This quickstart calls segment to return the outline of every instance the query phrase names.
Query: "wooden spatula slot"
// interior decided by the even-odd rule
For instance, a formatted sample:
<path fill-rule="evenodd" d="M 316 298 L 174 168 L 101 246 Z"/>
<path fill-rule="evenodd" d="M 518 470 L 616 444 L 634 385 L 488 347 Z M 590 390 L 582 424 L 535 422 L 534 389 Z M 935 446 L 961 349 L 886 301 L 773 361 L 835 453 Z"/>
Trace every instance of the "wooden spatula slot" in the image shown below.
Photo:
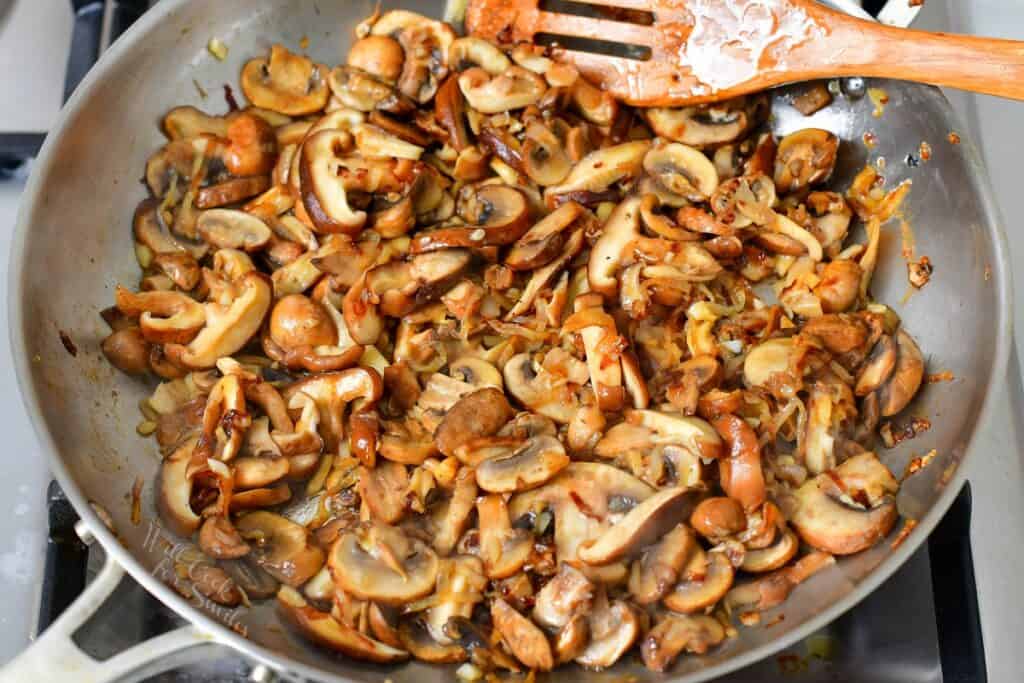
<path fill-rule="evenodd" d="M 651 26 L 654 22 L 654 14 L 649 11 L 591 3 L 584 0 L 541 0 L 538 5 L 541 10 L 549 13 L 590 17 L 645 26 Z"/>
<path fill-rule="evenodd" d="M 538 33 L 533 40 L 538 44 L 556 49 L 622 58 L 640 62 L 645 61 L 651 58 L 652 52 L 649 47 L 641 45 L 635 45 L 576 36 L 559 35 L 548 33 Z"/>

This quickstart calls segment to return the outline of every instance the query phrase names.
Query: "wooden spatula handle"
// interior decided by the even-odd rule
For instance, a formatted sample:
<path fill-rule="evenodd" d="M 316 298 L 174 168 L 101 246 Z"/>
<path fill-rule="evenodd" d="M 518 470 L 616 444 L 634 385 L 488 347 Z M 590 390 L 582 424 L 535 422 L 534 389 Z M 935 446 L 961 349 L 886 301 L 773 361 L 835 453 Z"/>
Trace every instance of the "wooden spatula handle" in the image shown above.
<path fill-rule="evenodd" d="M 821 50 L 817 58 L 802 54 L 801 65 L 820 65 L 820 73 L 813 67 L 807 69 L 806 77 L 857 76 L 893 78 L 925 83 L 1015 99 L 1024 99 L 1024 42 L 900 29 L 843 17 L 843 21 L 835 22 L 830 38 L 805 47 L 809 50 Z"/>

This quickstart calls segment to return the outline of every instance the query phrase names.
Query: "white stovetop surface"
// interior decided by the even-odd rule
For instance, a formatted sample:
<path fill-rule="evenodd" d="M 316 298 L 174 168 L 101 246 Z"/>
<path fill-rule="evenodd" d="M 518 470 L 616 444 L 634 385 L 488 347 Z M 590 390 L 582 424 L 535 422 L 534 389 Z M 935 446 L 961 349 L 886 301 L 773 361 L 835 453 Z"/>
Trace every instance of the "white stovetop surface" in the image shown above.
<path fill-rule="evenodd" d="M 1020 590 L 1020 553 L 1016 543 L 1024 531 L 1024 398 L 1020 363 L 1014 353 L 1007 382 L 999 391 L 1001 400 L 983 431 L 968 471 L 974 494 L 972 540 L 989 679 L 998 682 L 1016 680 L 1020 677 L 1020 641 L 1024 628 L 1024 595 Z M 7 589 L 0 607 L 0 664 L 25 647 L 34 629 L 44 554 L 46 519 L 45 491 L 50 477 L 37 455 L 36 443 L 15 386 L 7 334 L 0 334 L 0 425 L 5 447 L 0 452 L 0 481 L 6 482 L 7 514 L 0 515 L 0 581 Z M 1017 231 L 1019 207 L 1012 199 L 1019 191 L 1019 155 L 1024 146 L 1020 123 L 1024 118 L 1024 104 L 953 93 L 949 94 L 974 140 L 981 146 L 1004 214 L 1016 274 L 1024 273 L 1024 242 L 1011 238 Z M 928 0 L 916 27 L 1009 38 L 1024 39 L 1024 3 L 1019 0 Z M 0 254 L 7 253 L 23 181 L 0 181 Z M 59 30 L 40 33 L 33 44 L 35 54 L 66 55 L 67 16 L 61 14 L 54 23 Z M 1024 297 L 1017 297 L 1015 315 L 1017 330 L 1024 330 Z M 8 328 L 6 296 L 0 296 L 0 330 Z M 38 5 L 61 6 L 54 12 L 64 12 L 65 3 L 49 0 Z M 0 0 L 0 37 L 3 33 L 4 0 Z M 15 0 L 14 5 L 36 5 L 36 0 Z M 1024 349 L 1024 332 L 1017 339 L 1017 349 Z"/>

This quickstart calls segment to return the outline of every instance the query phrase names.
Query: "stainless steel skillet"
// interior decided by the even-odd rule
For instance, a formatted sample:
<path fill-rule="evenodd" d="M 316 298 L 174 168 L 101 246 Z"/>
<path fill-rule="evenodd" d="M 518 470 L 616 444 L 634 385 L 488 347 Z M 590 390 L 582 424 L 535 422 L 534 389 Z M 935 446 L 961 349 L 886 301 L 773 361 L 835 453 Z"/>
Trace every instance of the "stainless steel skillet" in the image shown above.
<path fill-rule="evenodd" d="M 11 336 L 20 386 L 49 464 L 90 530 L 106 550 L 111 562 L 83 598 L 20 659 L 0 673 L 0 680 L 108 681 L 214 640 L 288 675 L 324 681 L 451 681 L 452 671 L 418 663 L 390 670 L 338 658 L 311 646 L 280 624 L 270 605 L 232 612 L 190 603 L 164 583 L 170 558 L 181 559 L 182 542 L 163 530 L 155 514 L 150 487 L 159 457 L 153 444 L 136 436 L 137 402 L 152 389 L 113 370 L 98 352 L 105 329 L 96 312 L 110 304 L 114 284 L 137 277 L 129 235 L 131 211 L 145 192 L 138 179 L 147 156 L 161 143 L 157 122 L 169 107 L 186 102 L 216 112 L 223 108 L 219 86 L 237 81 L 242 62 L 279 41 L 295 48 L 307 36 L 311 55 L 328 64 L 343 60 L 353 25 L 374 10 L 372 2 L 296 0 L 163 0 L 109 50 L 72 98 L 43 149 L 24 199 L 10 262 Z M 949 370 L 957 380 L 927 386 L 911 411 L 932 417 L 933 429 L 882 457 L 898 474 L 913 455 L 937 449 L 936 461 L 905 484 L 898 500 L 903 514 L 920 522 L 903 545 L 882 544 L 812 578 L 778 609 L 786 619 L 771 628 L 740 628 L 740 636 L 705 657 L 683 658 L 670 676 L 680 683 L 706 680 L 751 663 L 803 637 L 853 606 L 901 565 L 932 530 L 964 482 L 960 464 L 970 453 L 973 437 L 990 409 L 990 387 L 1004 376 L 1009 345 L 1010 278 L 1005 245 L 979 155 L 960 130 L 947 101 L 936 88 L 879 81 L 891 99 L 882 118 L 874 118 L 872 101 L 843 98 L 808 120 L 791 109 L 779 92 L 772 124 L 779 134 L 810 125 L 832 129 L 846 141 L 837 184 L 843 186 L 869 158 L 885 157 L 888 183 L 910 178 L 915 186 L 905 207 L 921 254 L 929 256 L 937 269 L 932 283 L 896 308 L 929 357 L 929 371 Z M 69 636 L 112 590 L 122 569 L 193 624 L 99 664 L 80 652 Z M 873 291 L 878 299 L 898 305 L 908 288 L 898 226 L 890 225 Z M 557 674 L 560 680 L 589 682 L 631 675 L 642 681 L 655 678 L 633 659 L 604 674 L 568 669 Z M 138 476 L 145 479 L 142 523 L 132 524 L 126 497 Z M 912 169 L 903 160 L 924 142 L 931 144 L 932 159 Z M 407 2 L 389 3 L 440 16 L 442 1 Z M 231 48 L 227 61 L 217 62 L 205 48 L 213 36 Z M 89 503 L 99 503 L 113 518 L 116 535 L 104 526 Z M 61 331 L 72 339 L 80 352 L 72 357 L 61 343 Z M 879 139 L 871 153 L 860 140 L 869 130 Z M 830 4 L 857 13 L 850 0 L 831 0 Z M 960 133 L 961 144 L 948 142 L 951 131 Z"/>

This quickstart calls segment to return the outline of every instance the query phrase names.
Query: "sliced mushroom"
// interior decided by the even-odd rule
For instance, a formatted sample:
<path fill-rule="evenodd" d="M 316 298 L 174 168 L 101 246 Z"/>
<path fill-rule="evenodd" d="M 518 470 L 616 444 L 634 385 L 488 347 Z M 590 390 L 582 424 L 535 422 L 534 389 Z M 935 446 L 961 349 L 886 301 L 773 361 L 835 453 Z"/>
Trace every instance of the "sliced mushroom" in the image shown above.
<path fill-rule="evenodd" d="M 325 130 L 308 137 L 303 144 L 300 158 L 299 173 L 302 201 L 306 212 L 319 232 L 327 233 L 357 234 L 368 219 L 365 211 L 352 209 L 348 200 L 344 176 L 338 173 L 343 167 L 339 157 L 350 145 L 350 136 L 346 131 Z"/>
<path fill-rule="evenodd" d="M 229 118 L 209 115 L 192 106 L 180 106 L 171 109 L 163 118 L 161 127 L 166 136 L 172 140 L 192 138 L 202 135 L 211 135 L 222 138 L 227 137 Z"/>
<path fill-rule="evenodd" d="M 214 209 L 201 212 L 197 225 L 198 233 L 205 241 L 217 248 L 228 248 L 255 251 L 265 246 L 272 236 L 271 230 L 264 222 L 254 215 L 241 211 L 225 209 Z"/>
<path fill-rule="evenodd" d="M 789 595 L 795 587 L 817 572 L 835 563 L 835 558 L 830 554 L 819 552 L 812 552 L 802 557 L 790 566 L 765 575 L 754 580 L 741 584 L 730 590 L 724 601 L 725 608 L 733 612 L 760 611 L 769 609 L 782 603 Z"/>
<path fill-rule="evenodd" d="M 250 557 L 233 560 L 223 560 L 218 563 L 231 577 L 237 586 L 242 589 L 250 600 L 262 600 L 274 596 L 280 587 L 280 583 L 257 565 Z"/>
<path fill-rule="evenodd" d="M 577 111 L 588 121 L 599 126 L 612 126 L 619 112 L 619 104 L 615 97 L 593 85 L 583 78 L 575 78 L 569 87 L 572 106 Z"/>
<path fill-rule="evenodd" d="M 737 500 L 748 512 L 761 506 L 766 496 L 766 484 L 761 462 L 761 451 L 757 435 L 745 420 L 735 415 L 721 415 L 711 422 L 729 449 L 728 456 L 719 459 L 719 474 L 721 487 L 728 496 Z"/>
<path fill-rule="evenodd" d="M 557 377 L 542 368 L 536 368 L 530 354 L 524 353 L 513 357 L 506 363 L 503 371 L 505 384 L 510 394 L 526 407 L 561 424 L 569 424 L 578 407 L 578 398 L 564 382 L 559 382 Z"/>
<path fill-rule="evenodd" d="M 755 387 L 763 387 L 769 384 L 774 377 L 788 373 L 790 369 L 791 361 L 794 351 L 793 338 L 778 338 L 764 341 L 751 349 L 744 360 L 743 370 L 744 378 L 748 386 Z"/>
<path fill-rule="evenodd" d="M 140 328 L 132 326 L 113 332 L 102 341 L 101 348 L 103 354 L 112 365 L 123 372 L 130 374 L 144 374 L 150 370 L 149 360 L 151 351 L 150 343 L 146 340 Z"/>
<path fill-rule="evenodd" d="M 505 259 L 505 265 L 514 270 L 533 270 L 546 265 L 557 258 L 562 252 L 571 227 L 586 210 L 576 202 L 569 201 L 548 214 L 517 240 Z"/>
<path fill-rule="evenodd" d="M 280 614 L 290 623 L 298 629 L 304 637 L 320 645 L 360 660 L 381 663 L 396 663 L 409 659 L 409 652 L 373 639 L 330 615 L 313 608 L 300 593 L 290 586 L 282 586 L 277 595 L 277 602 Z"/>
<path fill-rule="evenodd" d="M 463 72 L 458 79 L 460 90 L 472 108 L 484 114 L 496 114 L 526 107 L 537 103 L 547 86 L 541 77 L 534 73 L 517 65 L 512 65 L 499 74 L 493 75 L 483 68 L 475 67 Z"/>
<path fill-rule="evenodd" d="M 404 10 L 392 10 L 382 15 L 372 26 L 371 34 L 392 36 L 401 44 L 405 54 L 405 60 L 398 81 L 398 86 L 402 93 L 420 103 L 426 103 L 435 95 L 439 83 L 448 73 L 447 58 L 456 35 L 447 23 L 432 20 L 417 13 Z"/>
<path fill-rule="evenodd" d="M 758 549 L 748 549 L 745 554 L 740 568 L 746 572 L 755 573 L 761 573 L 775 570 L 784 566 L 794 558 L 799 548 L 799 540 L 796 534 L 787 528 L 777 538 L 776 542 L 766 548 Z"/>
<path fill-rule="evenodd" d="M 207 322 L 207 315 L 202 305 L 183 293 L 170 291 L 159 291 L 134 293 L 118 285 L 115 291 L 116 306 L 120 312 L 131 318 L 138 318 L 140 330 L 145 340 L 154 343 L 186 343 L 193 340 Z"/>
<path fill-rule="evenodd" d="M 630 197 L 619 203 L 605 223 L 601 236 L 592 248 L 587 270 L 590 287 L 597 292 L 611 298 L 618 292 L 618 272 L 628 248 L 640 234 L 641 197 Z"/>
<path fill-rule="evenodd" d="M 702 202 L 710 198 L 717 188 L 719 183 L 718 173 L 713 163 L 700 151 L 680 143 L 658 144 L 647 151 L 643 161 L 644 170 L 666 190 L 691 202 Z"/>
<path fill-rule="evenodd" d="M 713 617 L 705 615 L 691 615 L 666 614 L 662 616 L 641 643 L 641 655 L 645 665 L 653 671 L 663 672 L 670 667 L 681 652 L 704 654 L 724 641 L 726 636 L 725 629 L 719 621 Z"/>
<path fill-rule="evenodd" d="M 446 456 L 455 455 L 459 446 L 477 437 L 494 435 L 514 416 L 514 412 L 500 389 L 492 387 L 485 387 L 461 399 L 448 411 L 435 431 L 434 440 L 439 451 Z"/>
<path fill-rule="evenodd" d="M 485 40 L 474 37 L 461 37 L 452 42 L 448 54 L 448 63 L 454 70 L 463 71 L 474 66 L 482 68 L 492 76 L 497 76 L 505 72 L 512 64 L 508 57 L 495 45 Z"/>
<path fill-rule="evenodd" d="M 583 614 L 577 614 L 559 631 L 554 640 L 554 652 L 556 664 L 560 665 L 573 661 L 583 653 L 590 641 L 590 626 L 587 617 Z"/>
<path fill-rule="evenodd" d="M 512 243 L 521 237 L 528 228 L 530 220 L 530 212 L 526 198 L 520 190 L 507 185 L 491 184 L 482 186 L 474 191 L 461 192 L 457 210 L 468 225 L 424 232 L 412 241 L 410 250 L 413 255 L 451 247 L 465 247 L 480 248 L 486 246 L 500 246 Z"/>
<path fill-rule="evenodd" d="M 559 440 L 549 436 L 537 436 L 509 454 L 484 460 L 476 468 L 476 480 L 481 489 L 494 493 L 505 493 L 528 490 L 541 485 L 550 480 L 569 464 L 570 460 Z"/>
<path fill-rule="evenodd" d="M 668 443 L 679 446 L 706 460 L 719 458 L 723 453 L 723 441 L 712 425 L 700 418 L 678 415 L 651 410 L 634 410 L 626 412 L 626 420 L 628 424 L 645 428 L 655 432 L 655 442 Z"/>
<path fill-rule="evenodd" d="M 856 396 L 863 397 L 882 387 L 892 375 L 897 365 L 898 347 L 894 338 L 890 335 L 884 335 L 879 338 L 857 376 L 855 391 Z"/>
<path fill-rule="evenodd" d="M 529 619 L 518 612 L 502 598 L 496 598 L 491 605 L 491 615 L 496 629 L 513 655 L 528 668 L 544 671 L 549 671 L 555 666 L 550 644 L 544 633 Z"/>
<path fill-rule="evenodd" d="M 409 485 L 409 478 L 405 466 L 396 462 L 384 461 L 371 468 L 363 466 L 359 467 L 359 479 L 358 492 L 371 513 L 372 518 L 388 524 L 395 524 L 401 520 L 407 509 L 406 493 Z"/>
<path fill-rule="evenodd" d="M 543 195 L 550 206 L 556 197 L 576 192 L 602 192 L 615 183 L 638 177 L 641 172 L 644 158 L 651 145 L 650 141 L 641 140 L 599 149 L 588 154 L 575 165 L 561 184 L 548 187 Z"/>
<path fill-rule="evenodd" d="M 436 531 L 433 537 L 433 547 L 442 556 L 450 555 L 469 524 L 478 492 L 473 470 L 465 467 L 460 468 L 454 479 L 454 484 L 450 498 L 435 508 L 432 516 L 435 522 Z"/>
<path fill-rule="evenodd" d="M 896 335 L 898 351 L 896 365 L 889 380 L 879 391 L 881 417 L 889 417 L 895 415 L 907 406 L 919 390 L 924 376 L 924 359 L 919 347 L 911 336 L 901 328 Z"/>
<path fill-rule="evenodd" d="M 353 132 L 356 148 L 364 157 L 373 157 L 418 160 L 424 152 L 423 147 L 406 141 L 376 125 L 365 123 L 355 126 Z"/>
<path fill-rule="evenodd" d="M 277 454 L 264 454 L 264 455 L 235 458 L 232 462 L 235 488 L 239 490 L 250 489 L 268 486 L 275 483 L 288 475 L 290 467 L 289 460 Z M 268 433 L 268 440 L 276 449 L 276 445 L 269 438 Z"/>
<path fill-rule="evenodd" d="M 447 664 L 463 662 L 467 659 L 468 653 L 459 643 L 441 644 L 432 638 L 422 620 L 417 618 L 403 621 L 399 627 L 399 636 L 403 647 L 410 651 L 415 659 L 435 664 Z"/>
<path fill-rule="evenodd" d="M 154 254 L 186 252 L 196 259 L 201 259 L 209 249 L 208 245 L 189 241 L 180 240 L 169 232 L 158 212 L 160 201 L 154 197 L 143 200 L 137 207 L 133 219 L 133 233 L 137 242 L 151 250 Z"/>
<path fill-rule="evenodd" d="M 736 177 L 721 183 L 710 197 L 709 204 L 716 218 L 726 225 L 736 229 L 740 229 L 756 225 L 767 225 L 773 218 L 772 210 L 777 200 L 775 185 L 771 178 L 762 173 Z"/>
<path fill-rule="evenodd" d="M 398 79 L 401 73 L 405 57 L 402 47 L 396 40 L 388 36 L 376 35 L 370 35 L 356 41 L 349 50 L 346 62 L 351 66 L 366 72 L 382 80 L 393 83 Z"/>
<path fill-rule="evenodd" d="M 522 148 L 522 161 L 523 171 L 533 180 L 543 186 L 558 185 L 569 175 L 572 167 L 572 161 L 564 147 L 563 142 L 545 125 L 538 120 L 533 120 L 527 125 Z"/>
<path fill-rule="evenodd" d="M 683 572 L 683 579 L 669 592 L 663 597 L 663 604 L 671 610 L 679 613 L 690 614 L 701 612 L 715 604 L 724 597 L 732 585 L 734 577 L 734 568 L 724 552 L 713 551 L 706 553 L 701 552 L 694 554 Z"/>
<path fill-rule="evenodd" d="M 603 565 L 634 554 L 644 547 L 653 543 L 674 527 L 678 520 L 686 517 L 693 507 L 695 495 L 682 488 L 671 488 L 660 491 L 634 507 L 617 523 L 591 544 L 581 546 L 577 554 L 580 559 L 592 565 Z"/>
<path fill-rule="evenodd" d="M 375 601 L 388 605 L 401 605 L 429 594 L 434 588 L 440 562 L 435 552 L 423 541 L 408 537 L 396 528 L 378 524 L 369 524 L 343 534 L 332 547 L 327 561 L 335 581 L 343 590 L 361 599 Z"/>
<path fill-rule="evenodd" d="M 596 601 L 588 618 L 590 634 L 590 642 L 580 655 L 574 660 L 579 664 L 586 667 L 598 669 L 605 669 L 614 665 L 634 644 L 640 636 L 641 628 L 640 620 L 633 608 L 623 601 L 615 600 L 610 602 L 605 598 Z"/>
<path fill-rule="evenodd" d="M 208 517 L 200 529 L 198 540 L 199 547 L 209 557 L 221 560 L 230 560 L 239 558 L 248 554 L 252 548 L 243 540 L 229 520 L 223 516 Z"/>
<path fill-rule="evenodd" d="M 248 61 L 242 71 L 241 82 L 244 94 L 254 105 L 292 116 L 299 116 L 314 113 L 324 108 L 328 101 L 329 91 L 326 82 L 327 69 L 323 65 L 315 64 L 306 57 L 295 55 L 276 43 L 271 49 L 269 59 L 259 58 Z"/>
<path fill-rule="evenodd" d="M 317 412 L 322 422 L 321 431 L 327 451 L 333 453 L 337 451 L 341 437 L 346 433 L 343 419 L 344 407 L 360 399 L 364 404 L 373 404 L 381 397 L 383 385 L 379 375 L 372 369 L 361 367 L 346 370 L 311 376 L 290 385 L 281 393 L 291 409 L 293 398 L 300 394 L 304 394 L 314 401 Z"/>
<path fill-rule="evenodd" d="M 653 131 L 659 136 L 700 149 L 711 148 L 736 141 L 758 124 L 767 108 L 767 100 L 763 94 L 735 99 L 717 104 L 675 109 L 669 108 L 650 108 L 643 112 Z"/>
<path fill-rule="evenodd" d="M 640 605 L 647 605 L 655 603 L 674 587 L 687 561 L 699 546 L 693 533 L 682 524 L 679 524 L 646 550 L 633 562 L 628 585 L 629 592 Z"/>
<path fill-rule="evenodd" d="M 490 494 L 479 498 L 476 503 L 479 533 L 479 551 L 487 576 L 492 579 L 501 580 L 519 572 L 529 559 L 534 547 L 532 534 L 526 529 L 512 528 L 504 498 L 497 494 Z"/>
<path fill-rule="evenodd" d="M 462 555 L 441 561 L 435 595 L 438 602 L 427 611 L 425 622 L 428 632 L 435 641 L 443 645 L 451 644 L 453 640 L 445 631 L 450 620 L 468 619 L 472 614 L 474 605 L 483 600 L 483 592 L 487 587 L 487 579 L 484 574 L 482 562 L 478 557 Z"/>
<path fill-rule="evenodd" d="M 827 181 L 835 167 L 840 139 L 834 134 L 826 130 L 809 128 L 788 135 L 779 143 L 776 157 L 774 179 L 777 187 L 781 193 L 791 193 Z"/>
<path fill-rule="evenodd" d="M 194 482 L 186 475 L 196 443 L 196 439 L 190 439 L 165 458 L 161 466 L 156 486 L 156 503 L 161 520 L 173 533 L 188 539 L 199 527 L 202 520 L 193 510 L 190 501 Z"/>
<path fill-rule="evenodd" d="M 851 309 L 857 302 L 860 292 L 860 284 L 864 274 L 862 269 L 856 261 L 841 259 L 826 263 L 819 274 L 820 282 L 814 287 L 814 293 L 821 301 L 822 311 L 827 314 L 844 312 Z"/>
<path fill-rule="evenodd" d="M 791 518 L 793 527 L 804 541 L 822 551 L 836 555 L 854 554 L 872 546 L 886 536 L 894 525 L 898 515 L 896 503 L 892 496 L 898 491 L 898 482 L 873 453 L 864 453 L 847 460 L 843 464 L 804 483 L 795 493 L 797 507 Z"/>
<path fill-rule="evenodd" d="M 532 614 L 534 620 L 543 627 L 553 631 L 559 631 L 568 625 L 576 615 L 587 615 L 595 588 L 594 584 L 581 572 L 568 563 L 563 562 L 559 565 L 557 574 L 549 580 L 537 594 Z"/>
<path fill-rule="evenodd" d="M 311 542 L 309 531 L 304 527 L 276 514 L 258 509 L 239 518 L 235 526 L 241 537 L 250 543 L 252 549 L 251 556 L 262 569 L 284 584 L 294 587 L 300 586 L 319 571 L 324 563 L 324 552 Z"/>

